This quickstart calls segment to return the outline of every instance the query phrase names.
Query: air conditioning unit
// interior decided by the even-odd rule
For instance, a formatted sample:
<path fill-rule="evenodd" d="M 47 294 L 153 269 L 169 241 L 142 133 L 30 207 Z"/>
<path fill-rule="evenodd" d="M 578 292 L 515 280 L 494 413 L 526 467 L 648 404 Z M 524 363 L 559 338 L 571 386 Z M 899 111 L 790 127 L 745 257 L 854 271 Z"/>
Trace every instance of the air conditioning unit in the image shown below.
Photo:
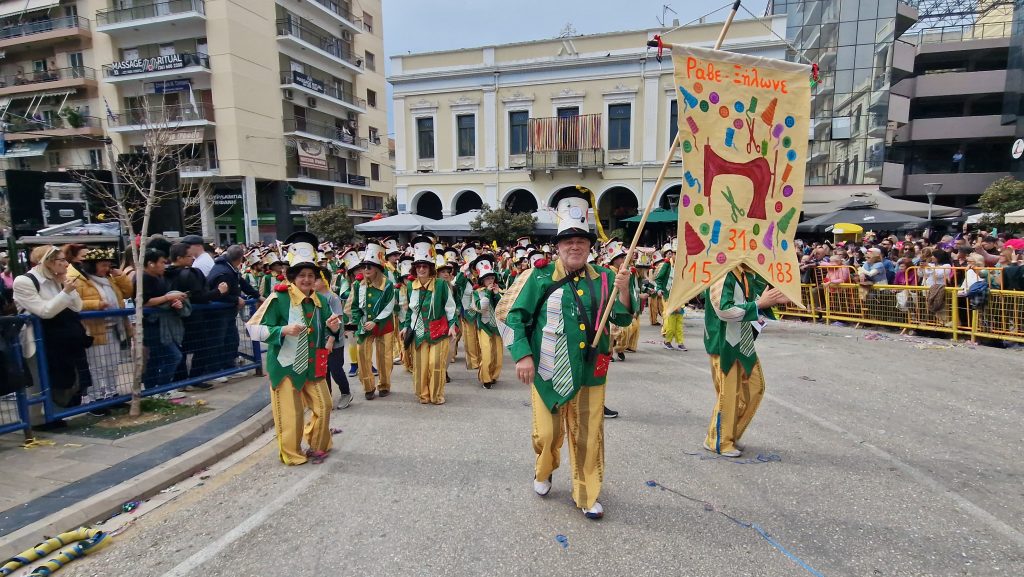
<path fill-rule="evenodd" d="M 342 39 L 344 40 L 351 41 L 353 37 L 352 33 L 351 32 L 347 30 L 343 30 L 342 33 Z"/>
<path fill-rule="evenodd" d="M 354 151 L 349 151 L 348 154 L 348 158 L 351 160 L 359 160 L 360 156 L 358 152 Z"/>
<path fill-rule="evenodd" d="M 317 102 L 316 98 L 312 97 L 308 97 L 307 100 L 307 104 L 309 108 L 316 108 L 317 106 Z"/>
<path fill-rule="evenodd" d="M 294 98 L 294 93 L 292 89 L 283 89 L 283 95 L 285 99 L 289 100 L 293 100 Z"/>
<path fill-rule="evenodd" d="M 348 120 L 352 121 L 356 121 L 358 117 L 357 113 L 353 112 L 348 112 L 347 115 Z"/>

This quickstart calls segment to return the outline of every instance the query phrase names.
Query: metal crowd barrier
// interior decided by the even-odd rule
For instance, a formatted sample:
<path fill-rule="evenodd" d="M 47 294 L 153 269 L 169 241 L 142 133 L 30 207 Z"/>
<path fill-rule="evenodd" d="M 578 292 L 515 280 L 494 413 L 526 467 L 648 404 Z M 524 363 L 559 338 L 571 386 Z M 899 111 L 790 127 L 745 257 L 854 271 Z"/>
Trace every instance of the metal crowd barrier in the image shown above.
<path fill-rule="evenodd" d="M 968 298 L 959 296 L 960 284 L 965 277 L 967 268 L 951 268 L 949 275 L 958 284 L 945 286 L 942 307 L 935 312 L 928 306 L 929 287 L 917 285 L 889 285 L 877 284 L 867 290 L 855 282 L 858 276 L 857 269 L 849 266 L 818 266 L 816 272 L 816 283 L 800 284 L 804 309 L 793 304 L 777 308 L 775 312 L 781 318 L 792 317 L 809 319 L 813 322 L 843 322 L 858 325 L 885 326 L 907 330 L 919 330 L 948 334 L 955 340 L 968 337 L 971 341 L 990 339 L 1024 343 L 1024 292 L 999 289 L 1002 277 L 1001 269 L 993 268 L 978 269 L 990 287 L 987 304 L 979 309 L 971 306 Z M 925 268 L 911 268 L 920 282 Z M 832 282 L 837 279 L 845 282 Z"/>
<path fill-rule="evenodd" d="M 0 398 L 0 434 L 25 429 L 29 426 L 28 406 L 41 405 L 46 423 L 130 401 L 135 366 L 128 327 L 135 313 L 135 309 L 111 309 L 102 311 L 81 312 L 81 319 L 91 334 L 103 333 L 107 336 L 106 343 L 95 341 L 86 351 L 87 366 L 77 365 L 63 357 L 49 358 L 62 352 L 47 349 L 40 319 L 30 315 L 17 316 L 33 326 L 36 355 L 27 362 L 35 362 L 37 393 L 20 392 Z M 245 320 L 255 312 L 259 302 L 249 299 L 243 309 L 227 304 L 192 305 L 191 315 L 182 319 L 173 309 L 145 308 L 144 317 L 157 322 L 144 321 L 146 355 L 143 377 L 142 397 L 161 394 L 213 379 L 252 370 L 262 375 L 262 350 L 259 342 L 250 339 L 244 325 Z M 78 404 L 72 394 L 70 403 L 63 390 L 55 385 L 62 380 L 51 374 L 53 368 L 78 372 L 78 382 L 88 385 L 77 392 L 83 397 Z M 169 348 L 176 332 L 180 332 L 182 342 L 180 348 L 184 363 Z M 179 318 L 178 330 L 161 330 L 158 324 L 170 319 L 168 326 L 175 324 L 174 317 Z"/>

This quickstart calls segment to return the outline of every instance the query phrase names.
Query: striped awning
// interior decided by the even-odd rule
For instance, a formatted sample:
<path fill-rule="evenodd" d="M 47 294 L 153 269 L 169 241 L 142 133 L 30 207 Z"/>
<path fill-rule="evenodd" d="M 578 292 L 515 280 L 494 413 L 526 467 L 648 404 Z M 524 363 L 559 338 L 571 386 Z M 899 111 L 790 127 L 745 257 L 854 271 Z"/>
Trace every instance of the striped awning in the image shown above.
<path fill-rule="evenodd" d="M 55 7 L 59 5 L 60 0 L 5 0 L 0 2 L 0 17 L 21 13 L 47 9 Z"/>

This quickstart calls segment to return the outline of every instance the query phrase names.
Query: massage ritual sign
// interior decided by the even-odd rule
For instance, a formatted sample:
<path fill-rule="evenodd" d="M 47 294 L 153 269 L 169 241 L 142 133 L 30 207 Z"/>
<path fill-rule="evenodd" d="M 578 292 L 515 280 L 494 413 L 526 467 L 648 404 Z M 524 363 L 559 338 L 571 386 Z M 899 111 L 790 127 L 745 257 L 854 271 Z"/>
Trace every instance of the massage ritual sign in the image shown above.
<path fill-rule="evenodd" d="M 793 243 L 803 198 L 810 101 L 810 67 L 801 64 L 706 49 L 676 45 L 672 48 L 675 70 L 684 174 L 679 203 L 678 252 L 675 258 L 675 277 L 667 311 L 681 306 L 740 264 L 746 264 L 796 303 L 800 302 L 798 258 Z"/>

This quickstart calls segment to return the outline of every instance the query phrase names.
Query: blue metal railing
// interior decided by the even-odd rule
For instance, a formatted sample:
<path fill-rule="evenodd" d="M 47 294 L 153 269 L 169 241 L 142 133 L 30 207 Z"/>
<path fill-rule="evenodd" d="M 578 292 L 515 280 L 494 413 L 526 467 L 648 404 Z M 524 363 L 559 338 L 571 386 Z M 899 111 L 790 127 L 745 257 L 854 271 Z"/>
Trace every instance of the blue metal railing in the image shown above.
<path fill-rule="evenodd" d="M 61 407 L 55 400 L 48 360 L 49 352 L 45 345 L 42 323 L 39 317 L 21 314 L 20 318 L 33 327 L 33 336 L 37 351 L 35 357 L 38 391 L 30 394 L 23 390 L 13 393 L 18 415 L 17 420 L 12 419 L 13 411 L 0 411 L 0 434 L 29 429 L 29 406 L 42 405 L 44 418 L 47 423 L 99 409 L 121 404 L 131 400 L 130 386 L 134 373 L 134 358 L 130 350 L 114 359 L 105 359 L 116 364 L 117 369 L 125 369 L 117 374 L 117 380 L 123 384 L 116 395 L 68 407 Z M 238 315 L 232 315 L 239 337 L 239 346 L 230 360 L 231 366 L 218 368 L 185 378 L 173 379 L 167 384 L 142 389 L 141 396 L 146 397 L 168 392 L 221 377 L 252 370 L 262 375 L 262 349 L 259 342 L 250 340 L 243 321 Z M 197 321 L 208 319 L 215 324 L 219 311 L 232 311 L 237 308 L 232 304 L 215 303 L 204 305 L 192 305 L 192 314 Z M 86 322 L 104 319 L 129 319 L 135 315 L 135 309 L 109 309 L 111 310 L 82 312 L 80 318 Z M 148 308 L 144 310 L 144 316 L 173 314 L 165 310 Z M 249 315 L 254 313 L 259 302 L 250 300 L 245 302 Z M 7 396 L 0 399 L 0 403 L 10 404 L 11 399 Z M 205 343 L 205 347 L 215 347 L 218 343 Z M 20 356 L 20 343 L 12 343 L 17 349 Z M 125 381 L 122 377 L 125 373 L 130 377 Z M 155 326 L 145 330 L 158 330 Z"/>

